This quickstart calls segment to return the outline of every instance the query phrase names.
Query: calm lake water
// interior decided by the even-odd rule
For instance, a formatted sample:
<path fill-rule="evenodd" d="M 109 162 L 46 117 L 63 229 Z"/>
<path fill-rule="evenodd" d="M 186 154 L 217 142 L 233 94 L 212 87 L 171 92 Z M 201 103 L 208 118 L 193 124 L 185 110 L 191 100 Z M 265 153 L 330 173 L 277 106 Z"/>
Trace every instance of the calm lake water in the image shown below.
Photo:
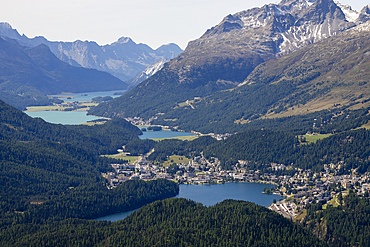
<path fill-rule="evenodd" d="M 38 111 L 34 112 L 24 112 L 32 117 L 39 117 L 50 123 L 69 125 L 75 125 L 88 122 L 92 120 L 101 119 L 98 117 L 86 115 L 88 113 L 85 111 L 66 112 L 62 111 Z M 180 136 L 189 136 L 194 135 L 189 132 L 167 131 L 144 131 L 142 135 L 138 137 L 141 139 L 168 138 Z"/>
<path fill-rule="evenodd" d="M 26 111 L 25 113 L 32 117 L 39 117 L 50 123 L 69 125 L 75 125 L 87 122 L 93 120 L 100 119 L 100 117 L 88 116 L 86 111 L 77 111 L 73 112 L 63 111 L 44 111 L 28 112 Z M 125 92 L 125 90 L 115 90 L 113 91 L 108 91 L 90 92 L 74 94 L 65 94 L 65 96 L 71 97 L 71 99 L 63 98 L 59 98 L 67 102 L 72 101 L 91 101 L 95 97 L 101 96 L 102 97 L 106 96 L 110 96 L 114 98 L 121 95 L 114 95 L 115 93 L 120 92 Z"/>
<path fill-rule="evenodd" d="M 267 207 L 272 203 L 274 199 L 278 200 L 283 198 L 277 195 L 270 195 L 262 193 L 264 188 L 271 188 L 274 186 L 269 184 L 247 183 L 224 183 L 226 184 L 206 185 L 189 185 L 181 184 L 179 193 L 175 198 L 186 198 L 201 203 L 206 206 L 211 206 L 226 199 L 242 200 L 247 201 L 253 202 L 259 205 Z M 138 209 L 129 211 L 110 215 L 96 219 L 96 220 L 117 221 L 126 218 L 128 215 L 137 210 Z"/>
<path fill-rule="evenodd" d="M 64 97 L 64 95 L 70 97 L 71 97 L 71 99 L 65 98 L 59 98 L 66 102 L 83 101 L 91 101 L 92 99 L 93 98 L 101 96 L 101 97 L 110 96 L 113 98 L 115 98 L 120 96 L 122 95 L 113 95 L 116 93 L 123 93 L 127 91 L 125 90 L 115 90 L 111 91 L 107 91 L 91 92 L 82 93 L 70 94 L 62 94 Z"/>
<path fill-rule="evenodd" d="M 75 125 L 98 119 L 101 117 L 91 116 L 87 115 L 87 111 L 76 111 L 72 112 L 64 111 L 44 111 L 28 112 L 26 111 L 25 113 L 32 117 L 39 117 L 50 123 L 69 125 Z M 115 91 L 110 91 L 90 92 L 74 94 L 65 94 L 65 96 L 71 97 L 71 99 L 61 98 L 62 100 L 67 101 L 91 101 L 95 97 L 101 96 L 102 97 L 106 96 L 110 96 L 114 98 L 121 96 L 114 93 L 125 92 L 125 90 L 113 90 Z M 180 136 L 190 136 L 194 134 L 187 132 L 163 131 L 146 131 L 138 138 L 143 139 L 168 138 Z"/>
<path fill-rule="evenodd" d="M 66 111 L 44 111 L 28 112 L 26 111 L 25 113 L 30 116 L 36 118 L 34 117 L 39 117 L 43 119 L 47 122 L 58 124 L 71 125 L 75 125 L 83 123 L 85 123 L 92 120 L 99 119 L 99 117 L 92 116 L 88 116 L 86 111 L 64 112 Z"/>

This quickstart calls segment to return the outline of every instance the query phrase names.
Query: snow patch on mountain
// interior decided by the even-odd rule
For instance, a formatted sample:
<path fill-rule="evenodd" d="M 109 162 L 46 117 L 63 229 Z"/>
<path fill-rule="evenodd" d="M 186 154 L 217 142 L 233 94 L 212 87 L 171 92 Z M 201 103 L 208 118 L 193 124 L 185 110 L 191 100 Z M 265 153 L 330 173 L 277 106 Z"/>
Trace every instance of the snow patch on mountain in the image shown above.
<path fill-rule="evenodd" d="M 164 60 L 160 60 L 162 61 L 159 61 L 154 64 L 147 67 L 143 72 L 145 74 L 149 76 L 153 75 L 163 68 L 164 65 L 166 61 Z"/>
<path fill-rule="evenodd" d="M 315 1 L 306 1 L 307 6 L 312 6 L 310 5 L 314 4 Z"/>
<path fill-rule="evenodd" d="M 347 21 L 351 22 L 355 22 L 358 18 L 360 14 L 360 13 L 354 10 L 352 10 L 351 6 L 343 4 L 339 3 L 341 2 L 336 1 L 337 6 L 341 8 L 341 9 L 345 15 Z"/>
<path fill-rule="evenodd" d="M 147 79 L 151 76 L 152 76 L 162 69 L 167 60 L 163 59 L 159 61 L 158 61 L 152 65 L 148 66 L 145 70 L 137 74 L 132 80 L 128 81 L 129 84 L 136 85 Z"/>

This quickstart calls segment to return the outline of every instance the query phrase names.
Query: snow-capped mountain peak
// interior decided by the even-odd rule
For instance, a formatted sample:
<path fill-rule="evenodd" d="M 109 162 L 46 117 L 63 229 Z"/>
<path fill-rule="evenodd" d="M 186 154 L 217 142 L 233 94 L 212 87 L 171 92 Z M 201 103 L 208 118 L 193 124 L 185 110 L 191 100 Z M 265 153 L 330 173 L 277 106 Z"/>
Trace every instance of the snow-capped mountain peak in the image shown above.
<path fill-rule="evenodd" d="M 0 25 L 0 29 L 4 30 L 11 29 L 12 29 L 12 27 L 9 23 L 5 22 L 1 22 Z"/>
<path fill-rule="evenodd" d="M 337 6 L 341 8 L 342 11 L 345 15 L 347 21 L 351 22 L 355 22 L 358 18 L 360 14 L 360 13 L 352 9 L 351 6 L 343 4 L 339 3 L 341 2 L 336 1 Z"/>
<path fill-rule="evenodd" d="M 359 13 L 353 10 L 349 6 L 337 4 L 331 0 L 283 0 L 279 3 L 271 3 L 259 8 L 255 8 L 239 12 L 224 18 L 221 23 L 209 30 L 202 36 L 201 41 L 191 43 L 192 48 L 207 39 L 212 40 L 217 36 L 217 40 L 227 40 L 232 38 L 232 36 L 243 36 L 244 40 L 242 42 L 245 47 L 259 46 L 262 50 L 266 49 L 267 40 L 273 44 L 270 48 L 272 53 L 278 56 L 284 55 L 307 45 L 329 37 L 356 25 L 356 20 L 359 16 Z M 248 43 L 248 40 L 260 41 L 262 42 Z"/>

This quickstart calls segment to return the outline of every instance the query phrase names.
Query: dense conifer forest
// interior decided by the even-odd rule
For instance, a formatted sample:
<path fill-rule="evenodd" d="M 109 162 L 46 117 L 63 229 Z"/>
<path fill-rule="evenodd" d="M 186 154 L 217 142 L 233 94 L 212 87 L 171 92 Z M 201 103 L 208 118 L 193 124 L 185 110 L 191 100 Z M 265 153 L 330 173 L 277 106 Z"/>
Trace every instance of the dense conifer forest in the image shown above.
<path fill-rule="evenodd" d="M 314 236 L 311 232 L 299 225 L 263 207 L 248 202 L 228 200 L 211 207 L 207 207 L 185 199 L 168 199 L 150 204 L 133 213 L 123 221 L 111 223 L 71 219 L 45 225 L 34 225 L 30 227 L 23 225 L 11 226 L 2 232 L 0 244 L 6 243 L 10 246 L 121 246 L 327 246 L 326 243 Z M 22 231 L 23 235 L 18 232 Z"/>

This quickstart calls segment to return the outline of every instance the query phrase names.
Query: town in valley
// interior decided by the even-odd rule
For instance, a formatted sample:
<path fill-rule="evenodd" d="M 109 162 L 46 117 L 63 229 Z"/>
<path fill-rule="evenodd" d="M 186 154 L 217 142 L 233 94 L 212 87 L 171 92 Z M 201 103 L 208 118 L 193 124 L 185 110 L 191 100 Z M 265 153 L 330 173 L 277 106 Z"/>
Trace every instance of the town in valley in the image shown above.
<path fill-rule="evenodd" d="M 208 160 L 202 155 L 191 160 L 184 157 L 179 156 L 168 165 L 154 164 L 147 160 L 145 156 L 141 156 L 135 162 L 120 164 L 111 164 L 115 171 L 102 174 L 107 180 L 107 188 L 111 189 L 124 182 L 130 180 L 141 179 L 145 180 L 166 179 L 175 181 L 181 184 L 212 184 L 234 182 L 243 182 L 272 184 L 276 186 L 271 189 L 266 188 L 263 193 L 271 193 L 279 195 L 283 198 L 278 201 L 274 201 L 269 208 L 270 209 L 288 218 L 296 218 L 300 215 L 308 204 L 320 202 L 326 207 L 327 205 L 336 206 L 340 204 L 342 199 L 350 190 L 354 190 L 359 196 L 369 196 L 370 184 L 370 173 L 359 174 L 354 170 L 349 174 L 344 175 L 340 173 L 340 169 L 344 164 L 344 162 L 333 163 L 324 165 L 324 171 L 320 172 L 314 172 L 310 170 L 305 170 L 288 165 L 275 163 L 267 164 L 269 172 L 262 173 L 260 170 L 252 170 L 248 169 L 248 165 L 249 161 L 240 160 L 229 170 L 223 170 L 219 161 L 216 157 Z"/>

